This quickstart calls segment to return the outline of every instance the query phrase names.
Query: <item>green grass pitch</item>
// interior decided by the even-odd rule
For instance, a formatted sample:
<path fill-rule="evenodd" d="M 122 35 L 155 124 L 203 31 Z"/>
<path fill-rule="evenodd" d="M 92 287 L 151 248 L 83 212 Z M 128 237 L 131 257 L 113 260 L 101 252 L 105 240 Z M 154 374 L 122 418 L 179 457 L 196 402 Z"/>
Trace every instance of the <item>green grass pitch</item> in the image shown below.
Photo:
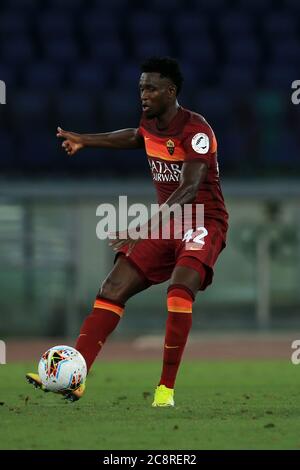
<path fill-rule="evenodd" d="M 66 403 L 60 396 L 35 390 L 25 382 L 24 373 L 37 369 L 29 363 L 0 365 L 0 449 L 76 449 L 121 450 L 150 449 L 154 450 L 227 449 L 300 449 L 300 401 L 299 396 L 300 368 L 287 361 L 199 362 L 183 362 L 178 378 L 175 396 L 176 407 L 171 409 L 151 408 L 154 386 L 160 374 L 161 363 L 157 362 L 139 362 L 97 363 L 89 377 L 86 395 L 77 404 Z"/>

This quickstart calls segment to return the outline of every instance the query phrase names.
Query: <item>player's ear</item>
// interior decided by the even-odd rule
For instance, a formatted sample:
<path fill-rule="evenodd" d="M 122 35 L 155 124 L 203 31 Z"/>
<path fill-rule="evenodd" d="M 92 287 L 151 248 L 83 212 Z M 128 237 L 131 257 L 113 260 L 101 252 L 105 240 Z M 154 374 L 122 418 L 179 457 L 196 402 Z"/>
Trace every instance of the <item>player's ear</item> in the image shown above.
<path fill-rule="evenodd" d="M 169 87 L 169 94 L 171 98 L 176 97 L 177 88 L 174 84 L 170 84 Z"/>

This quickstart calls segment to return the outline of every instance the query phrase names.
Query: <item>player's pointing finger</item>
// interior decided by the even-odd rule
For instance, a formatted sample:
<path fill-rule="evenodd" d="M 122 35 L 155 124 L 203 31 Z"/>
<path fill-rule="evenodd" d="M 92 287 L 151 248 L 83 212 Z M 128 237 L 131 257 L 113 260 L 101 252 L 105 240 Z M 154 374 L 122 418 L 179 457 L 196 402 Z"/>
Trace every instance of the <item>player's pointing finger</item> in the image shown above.
<path fill-rule="evenodd" d="M 58 127 L 57 128 L 57 137 L 65 137 L 67 134 L 62 128 Z"/>

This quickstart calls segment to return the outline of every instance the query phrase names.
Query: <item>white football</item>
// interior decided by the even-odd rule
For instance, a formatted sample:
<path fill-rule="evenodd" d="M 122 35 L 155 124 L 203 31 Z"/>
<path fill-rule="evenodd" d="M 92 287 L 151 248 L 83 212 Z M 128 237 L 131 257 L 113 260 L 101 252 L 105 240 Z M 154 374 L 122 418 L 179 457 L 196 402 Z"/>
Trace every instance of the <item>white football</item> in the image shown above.
<path fill-rule="evenodd" d="M 64 345 L 59 345 L 51 348 L 44 353 L 41 358 L 38 367 L 38 372 L 42 382 L 48 391 L 61 392 L 71 390 L 76 390 L 85 380 L 87 373 L 87 369 L 85 360 L 79 351 L 72 347 Z"/>

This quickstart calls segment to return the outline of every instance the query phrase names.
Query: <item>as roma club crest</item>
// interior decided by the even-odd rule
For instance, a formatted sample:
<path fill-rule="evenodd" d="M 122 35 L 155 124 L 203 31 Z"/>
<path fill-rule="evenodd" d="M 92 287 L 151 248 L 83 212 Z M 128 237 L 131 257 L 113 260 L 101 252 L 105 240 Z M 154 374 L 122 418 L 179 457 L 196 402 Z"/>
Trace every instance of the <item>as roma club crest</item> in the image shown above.
<path fill-rule="evenodd" d="M 170 138 L 166 143 L 167 148 L 170 155 L 173 155 L 175 148 L 175 144 Z"/>

